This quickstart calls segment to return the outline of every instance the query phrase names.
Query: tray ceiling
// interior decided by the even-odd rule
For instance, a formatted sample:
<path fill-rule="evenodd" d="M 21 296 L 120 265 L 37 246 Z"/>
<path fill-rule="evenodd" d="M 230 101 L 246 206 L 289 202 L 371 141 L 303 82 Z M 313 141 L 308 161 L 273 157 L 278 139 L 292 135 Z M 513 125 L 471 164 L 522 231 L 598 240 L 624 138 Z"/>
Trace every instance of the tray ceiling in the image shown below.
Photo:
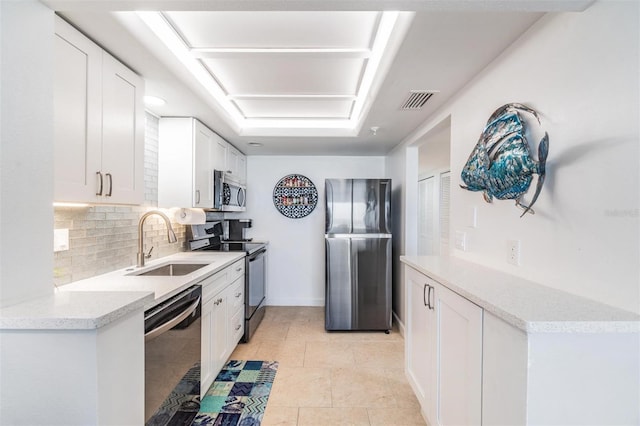
<path fill-rule="evenodd" d="M 215 12 L 211 11 L 167 11 L 161 12 L 139 12 L 139 16 L 158 38 L 218 102 L 240 134 L 259 134 L 267 127 L 271 134 L 291 135 L 312 131 L 316 135 L 323 130 L 338 129 L 346 136 L 356 134 L 372 99 L 403 39 L 413 14 L 409 12 L 355 11 L 267 11 L 259 13 L 238 11 Z"/>

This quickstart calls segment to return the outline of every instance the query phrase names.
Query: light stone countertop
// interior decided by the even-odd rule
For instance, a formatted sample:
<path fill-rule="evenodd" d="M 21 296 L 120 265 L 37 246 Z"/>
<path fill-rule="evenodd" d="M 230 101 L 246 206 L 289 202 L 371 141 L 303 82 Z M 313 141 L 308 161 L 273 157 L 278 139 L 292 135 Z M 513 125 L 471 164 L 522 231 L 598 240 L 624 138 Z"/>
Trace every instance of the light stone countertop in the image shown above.
<path fill-rule="evenodd" d="M 555 289 L 503 272 L 457 258 L 446 256 L 401 256 L 401 261 L 517 328 L 529 333 L 546 332 L 581 333 L 640 332 L 640 315 Z"/>
<path fill-rule="evenodd" d="M 72 329 L 94 329 L 102 327 L 137 310 L 150 308 L 208 277 L 246 256 L 243 252 L 183 252 L 148 262 L 143 268 L 130 267 L 94 277 L 74 282 L 60 287 L 51 295 L 35 299 L 0 309 L 0 330 L 25 329 L 55 330 Z M 140 271 L 146 271 L 168 263 L 201 263 L 207 265 L 189 274 L 181 276 L 143 276 L 127 275 Z"/>

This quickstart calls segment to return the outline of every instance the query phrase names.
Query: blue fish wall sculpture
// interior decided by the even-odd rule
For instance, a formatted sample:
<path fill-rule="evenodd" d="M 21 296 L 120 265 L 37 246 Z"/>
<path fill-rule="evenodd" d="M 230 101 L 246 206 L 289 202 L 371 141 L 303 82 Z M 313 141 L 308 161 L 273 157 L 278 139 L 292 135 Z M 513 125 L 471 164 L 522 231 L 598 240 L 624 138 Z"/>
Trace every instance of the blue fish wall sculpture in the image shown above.
<path fill-rule="evenodd" d="M 524 105 L 516 103 L 510 103 L 498 108 L 490 117 L 474 149 L 468 159 L 461 173 L 461 177 L 465 185 L 459 185 L 464 189 L 472 191 L 483 191 L 484 199 L 488 202 L 492 202 L 493 198 L 502 199 L 514 199 L 517 206 L 525 210 L 520 217 L 528 213 L 535 213 L 531 208 L 537 200 L 545 180 L 545 168 L 549 145 L 549 139 L 546 131 L 538 146 L 538 162 L 531 157 L 529 145 L 526 139 L 526 124 L 519 113 L 524 112 L 532 114 L 540 124 L 540 119 L 536 111 Z M 538 175 L 535 193 L 529 205 L 525 205 L 521 202 L 523 195 L 528 191 L 534 174 Z"/>

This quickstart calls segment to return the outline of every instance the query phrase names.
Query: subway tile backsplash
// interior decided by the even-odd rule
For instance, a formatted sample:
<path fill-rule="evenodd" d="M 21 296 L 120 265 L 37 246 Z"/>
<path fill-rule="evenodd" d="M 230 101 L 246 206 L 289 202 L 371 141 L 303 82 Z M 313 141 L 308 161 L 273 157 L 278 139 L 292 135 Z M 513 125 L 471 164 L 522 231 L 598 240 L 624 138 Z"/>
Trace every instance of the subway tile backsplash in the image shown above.
<path fill-rule="evenodd" d="M 146 212 L 157 207 L 158 181 L 158 129 L 159 119 L 147 112 L 146 117 L 144 171 L 145 193 L 145 204 L 141 206 L 96 205 L 84 208 L 54 207 L 54 228 L 69 228 L 69 250 L 54 253 L 54 265 L 53 278 L 55 285 L 60 285 L 127 267 L 136 263 L 137 245 L 138 240 L 137 228 L 140 217 Z M 166 229 L 163 220 L 156 216 L 151 216 L 146 219 L 144 227 L 144 240 L 146 253 L 153 245 L 152 259 L 172 254 L 186 249 L 186 227 L 171 221 L 179 242 L 172 244 L 168 243 Z"/>

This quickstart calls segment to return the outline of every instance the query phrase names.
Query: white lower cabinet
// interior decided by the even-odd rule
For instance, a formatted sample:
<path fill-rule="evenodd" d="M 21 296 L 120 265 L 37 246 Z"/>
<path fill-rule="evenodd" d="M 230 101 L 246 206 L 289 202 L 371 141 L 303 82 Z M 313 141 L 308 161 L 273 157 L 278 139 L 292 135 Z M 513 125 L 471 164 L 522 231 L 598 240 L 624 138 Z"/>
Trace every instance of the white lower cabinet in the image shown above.
<path fill-rule="evenodd" d="M 483 312 L 481 308 L 410 267 L 406 267 L 407 320 L 405 337 L 406 353 L 406 375 L 421 405 L 423 415 L 430 425 L 480 425 L 482 412 L 482 326 Z"/>
<path fill-rule="evenodd" d="M 201 396 L 207 391 L 233 351 L 244 333 L 244 258 L 218 272 L 203 282 L 201 321 L 202 325 L 201 332 Z"/>

